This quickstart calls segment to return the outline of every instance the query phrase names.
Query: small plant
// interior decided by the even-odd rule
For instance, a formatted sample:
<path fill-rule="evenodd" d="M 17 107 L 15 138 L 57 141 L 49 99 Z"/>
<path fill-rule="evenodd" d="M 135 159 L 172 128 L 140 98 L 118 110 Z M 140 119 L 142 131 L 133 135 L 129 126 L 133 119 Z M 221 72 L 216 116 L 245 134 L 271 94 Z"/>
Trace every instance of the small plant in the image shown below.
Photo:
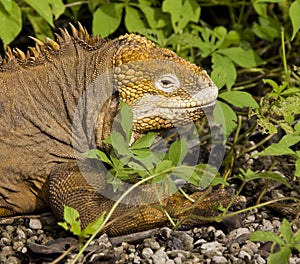
<path fill-rule="evenodd" d="M 82 245 L 83 240 L 89 237 L 94 234 L 103 223 L 104 221 L 105 212 L 102 213 L 100 217 L 93 222 L 89 224 L 86 228 L 82 230 L 81 225 L 81 223 L 79 217 L 79 212 L 75 209 L 65 205 L 64 210 L 64 222 L 59 222 L 58 224 L 66 230 L 69 231 L 78 237 L 79 241 L 79 245 Z"/>
<path fill-rule="evenodd" d="M 300 229 L 295 233 L 293 233 L 291 224 L 288 220 L 284 219 L 280 228 L 280 236 L 272 232 L 256 231 L 252 233 L 250 237 L 251 241 L 265 241 L 263 242 L 269 241 L 273 242 L 272 251 L 268 258 L 268 263 L 271 264 L 288 264 L 293 249 L 297 250 L 300 254 Z M 278 252 L 273 252 L 275 245 L 279 245 L 280 248 Z"/>

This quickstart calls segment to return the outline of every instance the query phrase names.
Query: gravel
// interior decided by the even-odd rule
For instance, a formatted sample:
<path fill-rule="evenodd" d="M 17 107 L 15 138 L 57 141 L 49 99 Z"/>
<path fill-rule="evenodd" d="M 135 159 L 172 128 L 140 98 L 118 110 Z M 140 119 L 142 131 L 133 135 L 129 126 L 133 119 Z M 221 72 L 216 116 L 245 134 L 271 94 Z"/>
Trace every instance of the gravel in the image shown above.
<path fill-rule="evenodd" d="M 125 242 L 126 236 L 112 239 L 105 234 L 92 241 L 88 248 L 80 259 L 81 263 L 103 263 L 166 264 L 185 264 L 214 263 L 218 264 L 227 263 L 249 263 L 266 264 L 272 244 L 268 242 L 253 242 L 249 240 L 251 233 L 256 230 L 271 231 L 278 234 L 281 220 L 273 215 L 266 209 L 259 210 L 253 210 L 242 216 L 238 222 L 242 221 L 244 226 L 235 228 L 221 223 L 192 228 L 184 231 L 174 230 L 166 227 L 146 233 L 146 237 L 136 235 L 137 241 Z M 76 239 L 55 225 L 55 219 L 50 215 L 42 215 L 38 217 L 6 218 L 0 220 L 0 228 L 1 235 L 0 244 L 0 263 L 18 264 L 23 263 L 50 263 L 69 249 L 65 256 L 59 263 L 71 263 L 78 251 Z M 300 264 L 300 257 L 294 252 L 290 259 L 291 264 Z M 295 232 L 300 226 L 300 220 L 294 222 L 293 228 Z M 233 218 L 231 222 L 235 223 L 237 219 Z"/>

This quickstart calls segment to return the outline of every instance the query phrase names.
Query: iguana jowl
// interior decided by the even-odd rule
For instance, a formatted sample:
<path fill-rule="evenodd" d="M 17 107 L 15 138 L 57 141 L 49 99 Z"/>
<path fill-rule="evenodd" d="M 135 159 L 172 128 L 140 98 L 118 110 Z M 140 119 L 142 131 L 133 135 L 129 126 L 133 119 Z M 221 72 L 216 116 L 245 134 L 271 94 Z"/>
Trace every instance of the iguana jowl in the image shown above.
<path fill-rule="evenodd" d="M 87 174 L 89 179 L 96 179 L 97 188 L 106 188 L 105 179 L 99 179 L 99 173 L 84 162 L 78 167 L 81 158 L 80 153 L 94 147 L 102 148 L 101 140 L 109 135 L 114 117 L 119 110 L 119 98 L 131 106 L 134 114 L 134 128 L 136 132 L 143 133 L 150 130 L 167 129 L 175 125 L 183 124 L 188 120 L 197 120 L 203 116 L 203 108 L 213 105 L 217 95 L 217 89 L 205 71 L 177 56 L 174 52 L 158 47 L 144 37 L 131 34 L 122 36 L 113 40 L 105 40 L 91 36 L 80 26 L 78 31 L 72 26 L 72 35 L 66 30 L 61 30 L 61 34 L 57 36 L 57 42 L 47 39 L 45 44 L 36 39 L 36 48 L 30 48 L 27 54 L 17 49 L 13 52 L 9 49 L 0 69 L 0 216 L 41 211 L 50 205 L 53 211 L 59 218 L 63 218 L 63 205 L 68 205 L 79 210 L 83 227 L 98 217 L 104 210 L 108 211 L 114 202 L 102 196 L 82 174 Z M 112 217 L 123 216 L 104 231 L 112 235 L 128 233 L 166 224 L 168 220 L 158 204 L 134 206 L 122 203 Z M 225 201 L 228 194 L 221 194 L 208 196 L 193 209 L 199 213 L 209 211 L 212 200 Z M 165 206 L 180 209 L 192 204 L 178 194 L 164 200 Z M 180 218 L 186 215 L 174 212 L 174 216 Z M 197 198 L 202 193 L 195 193 L 192 197 Z M 143 200 L 142 193 L 140 198 L 132 198 Z"/>

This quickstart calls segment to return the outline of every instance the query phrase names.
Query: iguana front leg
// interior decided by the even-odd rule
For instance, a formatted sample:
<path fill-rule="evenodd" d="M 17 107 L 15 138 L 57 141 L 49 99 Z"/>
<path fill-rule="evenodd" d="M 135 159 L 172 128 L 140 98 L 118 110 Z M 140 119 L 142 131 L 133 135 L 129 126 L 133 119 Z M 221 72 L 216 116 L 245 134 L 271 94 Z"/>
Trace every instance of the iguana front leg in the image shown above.
<path fill-rule="evenodd" d="M 111 220 L 115 221 L 102 231 L 112 236 L 127 234 L 145 230 L 161 226 L 170 226 L 171 224 L 166 214 L 166 212 L 176 221 L 185 221 L 189 224 L 204 223 L 203 217 L 210 217 L 219 213 L 214 209 L 220 204 L 226 206 L 229 202 L 232 195 L 228 192 L 220 190 L 215 193 L 196 192 L 190 196 L 196 201 L 193 203 L 184 197 L 181 193 L 177 193 L 159 202 L 147 204 L 146 203 L 128 204 L 121 203 L 112 215 Z M 79 169 L 76 163 L 68 163 L 57 166 L 52 172 L 46 185 L 47 192 L 46 196 L 49 204 L 55 215 L 61 220 L 63 219 L 64 205 L 74 208 L 79 212 L 82 228 L 86 227 L 89 223 L 95 220 L 101 215 L 103 211 L 109 212 L 115 202 L 107 198 L 100 193 L 105 188 L 111 188 L 105 182 L 105 178 L 99 174 L 99 172 L 89 165 L 82 165 Z M 135 193 L 128 199 L 133 199 L 133 201 L 142 201 L 147 199 L 150 193 L 140 192 L 139 196 Z M 88 177 L 91 184 L 88 183 L 85 177 Z"/>

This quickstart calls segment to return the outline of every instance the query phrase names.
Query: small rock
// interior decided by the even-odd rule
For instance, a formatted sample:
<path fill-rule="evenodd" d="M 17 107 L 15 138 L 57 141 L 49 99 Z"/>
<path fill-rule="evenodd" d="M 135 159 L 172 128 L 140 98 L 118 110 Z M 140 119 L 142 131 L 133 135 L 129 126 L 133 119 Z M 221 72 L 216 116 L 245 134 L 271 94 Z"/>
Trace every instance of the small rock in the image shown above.
<path fill-rule="evenodd" d="M 156 264 L 166 264 L 166 262 L 168 259 L 168 257 L 165 251 L 165 249 L 166 248 L 162 247 L 160 249 L 155 252 L 152 256 L 153 263 Z"/>
<path fill-rule="evenodd" d="M 149 247 L 153 250 L 157 250 L 160 249 L 160 246 L 158 242 L 151 238 L 146 238 L 148 239 L 144 239 L 144 243 L 143 241 L 144 247 Z"/>
<path fill-rule="evenodd" d="M 153 256 L 153 252 L 151 248 L 147 247 L 145 248 L 143 248 L 142 252 L 142 256 L 144 259 L 148 259 L 151 258 L 152 254 Z"/>
<path fill-rule="evenodd" d="M 20 241 L 16 241 L 18 242 L 14 242 L 13 245 L 13 250 L 18 251 L 22 251 L 23 247 L 24 247 L 24 243 Z"/>
<path fill-rule="evenodd" d="M 211 242 L 203 244 L 201 247 L 201 252 L 205 255 L 209 257 L 215 256 L 217 255 L 221 255 L 222 253 L 225 249 L 220 243 L 215 241 L 216 242 Z"/>
<path fill-rule="evenodd" d="M 245 234 L 250 235 L 250 232 L 248 228 L 238 228 L 234 230 L 233 230 L 228 234 L 228 238 L 235 240 L 242 235 L 244 235 Z"/>
<path fill-rule="evenodd" d="M 222 239 L 226 237 L 226 236 L 222 230 L 216 230 L 215 235 L 216 238 L 218 239 Z"/>
<path fill-rule="evenodd" d="M 169 264 L 175 264 L 174 260 L 169 259 L 164 263 Z"/>
<path fill-rule="evenodd" d="M 266 260 L 265 260 L 260 256 L 259 256 L 256 258 L 257 264 L 266 264 Z"/>
<path fill-rule="evenodd" d="M 234 254 L 234 256 L 238 254 L 240 250 L 240 246 L 239 243 L 235 242 L 233 243 L 231 243 L 229 247 L 229 251 L 233 256 Z"/>
<path fill-rule="evenodd" d="M 244 251 L 241 250 L 239 254 L 239 258 L 244 259 L 246 259 L 251 260 L 252 258 L 252 257 L 248 252 Z"/>
<path fill-rule="evenodd" d="M 174 257 L 174 263 L 177 264 L 182 264 L 183 263 L 180 257 L 176 257 L 175 259 Z"/>
<path fill-rule="evenodd" d="M 213 256 L 212 260 L 214 264 L 215 263 L 218 264 L 222 264 L 227 263 L 227 259 L 225 257 L 221 256 Z"/>
<path fill-rule="evenodd" d="M 26 236 L 24 231 L 19 227 L 18 227 L 16 231 L 17 237 L 19 239 L 26 239 Z"/>
<path fill-rule="evenodd" d="M 29 222 L 29 227 L 32 229 L 37 230 L 42 228 L 42 224 L 40 220 L 40 219 L 35 218 L 31 218 Z"/>

